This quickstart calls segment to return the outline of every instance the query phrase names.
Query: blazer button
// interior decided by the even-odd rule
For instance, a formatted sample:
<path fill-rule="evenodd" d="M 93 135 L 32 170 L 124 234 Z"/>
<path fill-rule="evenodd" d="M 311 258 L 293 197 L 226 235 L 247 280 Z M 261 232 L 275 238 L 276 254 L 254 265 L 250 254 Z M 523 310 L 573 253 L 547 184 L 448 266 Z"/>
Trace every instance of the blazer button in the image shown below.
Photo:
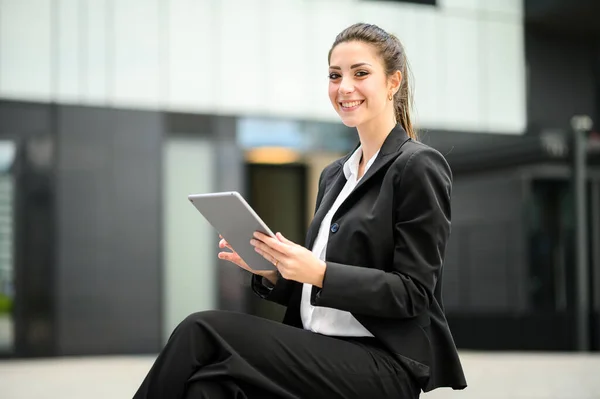
<path fill-rule="evenodd" d="M 332 223 L 330 230 L 332 233 L 336 233 L 339 229 L 339 225 L 338 223 L 334 223 L 333 225 Z"/>

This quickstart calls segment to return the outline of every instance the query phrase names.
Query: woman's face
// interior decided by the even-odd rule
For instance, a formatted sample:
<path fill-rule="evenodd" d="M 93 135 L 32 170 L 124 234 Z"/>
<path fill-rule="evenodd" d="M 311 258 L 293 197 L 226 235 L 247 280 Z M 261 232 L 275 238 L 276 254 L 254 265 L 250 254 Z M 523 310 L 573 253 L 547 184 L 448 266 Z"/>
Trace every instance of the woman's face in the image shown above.
<path fill-rule="evenodd" d="M 374 119 L 388 116 L 393 117 L 393 103 L 387 99 L 392 89 L 392 85 L 386 75 L 384 66 L 374 47 L 366 43 L 355 41 L 341 43 L 336 46 L 331 53 L 329 71 L 329 96 L 331 103 L 345 125 L 349 127 L 357 127 Z"/>

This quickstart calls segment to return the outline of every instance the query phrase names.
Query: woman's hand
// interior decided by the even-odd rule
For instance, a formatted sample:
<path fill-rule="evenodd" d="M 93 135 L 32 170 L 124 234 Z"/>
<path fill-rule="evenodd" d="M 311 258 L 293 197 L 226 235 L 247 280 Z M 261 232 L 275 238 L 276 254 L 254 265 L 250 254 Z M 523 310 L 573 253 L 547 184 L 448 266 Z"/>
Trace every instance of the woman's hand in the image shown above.
<path fill-rule="evenodd" d="M 227 252 L 225 251 L 218 254 L 219 259 L 226 260 L 233 263 L 242 268 L 254 274 L 262 276 L 266 278 L 273 284 L 275 284 L 277 280 L 277 272 L 268 270 L 260 271 L 255 270 L 249 267 L 245 261 L 238 255 L 224 238 L 219 234 L 220 239 L 219 246 L 221 248 L 227 248 L 232 252 Z"/>
<path fill-rule="evenodd" d="M 285 238 L 281 233 L 276 233 L 276 239 L 256 231 L 250 243 L 254 246 L 256 251 L 276 266 L 282 276 L 286 279 L 309 284 L 322 288 L 326 267 L 326 263 L 317 258 L 311 251 Z"/>

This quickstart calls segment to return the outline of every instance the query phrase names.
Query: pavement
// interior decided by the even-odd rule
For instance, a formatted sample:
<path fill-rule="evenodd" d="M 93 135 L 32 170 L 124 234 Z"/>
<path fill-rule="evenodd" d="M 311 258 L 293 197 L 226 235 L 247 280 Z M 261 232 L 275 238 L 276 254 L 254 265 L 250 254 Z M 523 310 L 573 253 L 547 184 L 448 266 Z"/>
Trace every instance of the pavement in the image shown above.
<path fill-rule="evenodd" d="M 461 351 L 461 357 L 469 385 L 467 389 L 460 391 L 441 389 L 420 396 L 425 399 L 600 399 L 600 354 L 552 353 L 510 353 Z M 130 356 L 124 357 L 104 357 L 62 358 L 43 360 L 10 360 L 0 361 L 0 399 L 38 399 L 42 398 L 79 399 L 106 399 L 131 398 L 154 360 L 153 356 Z"/>

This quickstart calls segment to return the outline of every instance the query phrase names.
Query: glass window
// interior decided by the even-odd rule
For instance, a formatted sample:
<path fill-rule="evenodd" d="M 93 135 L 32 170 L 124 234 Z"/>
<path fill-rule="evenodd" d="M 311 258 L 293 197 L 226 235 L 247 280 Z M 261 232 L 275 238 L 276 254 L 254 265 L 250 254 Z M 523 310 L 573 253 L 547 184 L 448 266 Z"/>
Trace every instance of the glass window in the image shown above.
<path fill-rule="evenodd" d="M 574 224 L 572 187 L 567 180 L 545 180 L 540 179 L 532 181 L 532 194 L 528 217 L 529 262 L 530 266 L 529 272 L 530 284 L 529 294 L 534 309 L 562 311 L 573 308 L 574 269 Z"/>

